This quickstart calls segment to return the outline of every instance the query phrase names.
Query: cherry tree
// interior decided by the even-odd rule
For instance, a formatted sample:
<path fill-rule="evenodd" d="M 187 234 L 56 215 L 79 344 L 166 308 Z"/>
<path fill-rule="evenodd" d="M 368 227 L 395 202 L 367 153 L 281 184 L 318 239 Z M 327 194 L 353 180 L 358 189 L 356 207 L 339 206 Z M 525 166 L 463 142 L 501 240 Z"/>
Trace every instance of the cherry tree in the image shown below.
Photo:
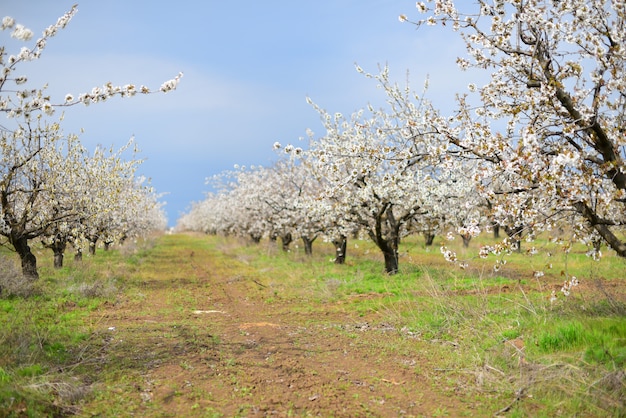
<path fill-rule="evenodd" d="M 60 149 L 50 146 L 42 149 L 41 153 L 47 157 L 47 164 L 49 172 L 44 173 L 44 177 L 49 186 L 45 192 L 45 196 L 36 207 L 39 212 L 53 214 L 45 224 L 46 231 L 39 235 L 43 246 L 52 250 L 54 257 L 54 267 L 59 268 L 63 266 L 64 253 L 68 243 L 76 236 L 77 227 L 84 215 L 82 209 L 91 203 L 88 199 L 88 194 L 84 192 L 84 185 L 88 178 L 86 170 L 77 168 L 84 166 L 84 160 L 86 156 L 86 151 L 75 135 L 69 135 L 58 145 Z M 30 192 L 31 197 L 34 192 Z"/>
<path fill-rule="evenodd" d="M 229 202 L 229 205 L 221 205 L 222 210 L 217 212 L 218 216 L 223 215 L 222 224 L 230 226 L 230 231 L 240 235 L 248 236 L 255 242 L 259 242 L 263 236 L 281 239 L 283 250 L 287 251 L 294 239 L 302 238 L 306 251 L 309 255 L 313 243 L 320 231 L 308 214 L 307 202 L 313 187 L 311 181 L 305 176 L 301 166 L 297 165 L 293 159 L 282 159 L 270 167 L 252 167 L 248 169 L 243 168 L 216 176 L 211 182 L 221 191 L 218 195 L 220 200 Z M 202 210 L 207 219 L 204 223 L 215 224 L 208 220 L 215 218 L 217 208 L 210 203 L 195 206 L 196 211 Z M 216 196 L 208 195 L 208 201 L 214 200 Z M 210 206 L 212 214 L 206 210 Z"/>
<path fill-rule="evenodd" d="M 486 228 L 489 222 L 486 216 L 485 208 L 486 206 L 484 198 L 477 193 L 472 181 L 472 176 L 475 171 L 475 166 L 465 161 L 465 165 L 458 168 L 456 175 L 451 177 L 445 184 L 445 195 L 442 199 L 447 209 L 441 208 L 439 209 L 446 212 L 439 218 L 439 223 L 443 232 L 447 232 L 446 236 L 452 237 L 456 234 L 460 235 L 464 246 L 468 247 L 471 239 L 479 233 L 482 228 Z"/>
<path fill-rule="evenodd" d="M 275 163 L 271 168 L 275 176 L 272 185 L 272 191 L 265 201 L 274 211 L 274 220 L 271 222 L 275 229 L 284 231 L 280 236 L 288 235 L 294 238 L 301 238 L 306 255 L 312 255 L 312 244 L 324 231 L 323 226 L 320 222 L 319 213 L 315 211 L 316 204 L 320 199 L 322 188 L 320 181 L 312 175 L 305 165 L 300 163 L 300 158 L 303 149 L 287 145 L 284 149 L 286 156 Z M 282 147 L 276 142 L 273 147 L 278 150 Z"/>
<path fill-rule="evenodd" d="M 280 160 L 270 167 L 238 168 L 234 171 L 226 171 L 208 180 L 219 192 L 208 194 L 204 201 L 193 204 L 191 210 L 178 221 L 178 229 L 184 228 L 212 233 L 234 234 L 251 238 L 256 244 L 264 237 L 281 240 L 283 250 L 288 251 L 291 243 L 297 238 L 302 239 L 306 255 L 312 254 L 312 244 L 322 232 L 311 206 L 320 192 L 319 184 L 297 160 L 303 150 L 287 146 Z M 280 149 L 280 145 L 276 143 L 273 148 Z"/>
<path fill-rule="evenodd" d="M 125 152 L 135 144 L 132 138 L 127 144 L 118 150 L 108 149 L 98 147 L 90 158 L 85 161 L 84 168 L 86 178 L 80 189 L 86 200 L 80 212 L 82 216 L 75 230 L 78 234 L 73 241 L 75 249 L 81 253 L 85 250 L 85 242 L 90 255 L 94 255 L 99 242 L 106 247 L 115 242 L 121 242 L 133 234 L 134 225 L 150 207 L 144 206 L 146 197 L 152 193 L 151 188 L 142 186 L 145 179 L 137 178 L 136 171 L 141 163 L 137 157 L 138 149 L 134 146 L 132 157 L 128 161 L 123 158 Z"/>
<path fill-rule="evenodd" d="M 137 201 L 133 209 L 132 215 L 129 219 L 126 231 L 122 234 L 122 238 L 120 242 L 130 238 L 139 238 L 144 237 L 153 232 L 162 232 L 166 231 L 168 223 L 168 219 L 164 208 L 167 202 L 162 202 L 163 194 L 157 193 L 153 187 L 149 184 L 149 180 L 143 177 L 139 177 L 135 184 L 137 196 Z"/>
<path fill-rule="evenodd" d="M 214 235 L 221 234 L 228 235 L 227 219 L 221 217 L 228 205 L 228 195 L 224 193 L 217 194 L 215 193 L 207 193 L 205 198 L 201 201 L 192 203 L 189 211 L 181 215 L 177 221 L 176 228 L 177 231 L 196 231 Z"/>
<path fill-rule="evenodd" d="M 112 244 L 122 244 L 130 239 L 145 238 L 149 233 L 166 231 L 167 219 L 163 209 L 164 203 L 159 201 L 160 195 L 156 193 L 149 183 L 148 179 L 140 176 L 127 183 L 125 188 L 121 189 L 121 195 L 114 206 L 114 210 L 110 212 L 110 222 L 102 231 L 100 236 L 105 250 L 109 250 Z M 94 242 L 90 242 L 90 253 L 95 248 Z"/>
<path fill-rule="evenodd" d="M 71 153 L 61 154 L 52 167 L 61 183 L 55 184 L 54 199 L 43 202 L 43 206 L 52 206 L 48 211 L 64 214 L 62 218 L 49 224 L 46 233 L 41 236 L 42 244 L 54 252 L 54 267 L 62 267 L 65 249 L 71 243 L 79 260 L 85 249 L 89 249 L 90 254 L 94 254 L 98 240 L 102 240 L 106 248 L 113 243 L 140 236 L 155 230 L 164 230 L 167 221 L 157 196 L 144 178 L 135 176 L 135 171 L 140 162 L 135 157 L 129 162 L 123 161 L 120 154 L 131 145 L 130 141 L 125 147 L 114 153 L 110 150 L 108 155 L 102 148 L 98 148 L 93 156 L 89 156 L 86 150 L 78 143 L 74 145 L 75 150 Z"/>
<path fill-rule="evenodd" d="M 29 240 L 46 236 L 57 225 L 75 214 L 75 207 L 68 209 L 61 201 L 68 193 L 67 186 L 72 182 L 73 174 L 66 171 L 83 169 L 71 155 L 70 151 L 62 152 L 64 148 L 68 150 L 77 149 L 74 137 L 66 137 L 61 132 L 59 120 L 53 122 L 49 120 L 58 107 L 66 107 L 81 104 L 87 105 L 104 101 L 114 96 L 129 97 L 139 94 L 148 94 L 152 92 L 148 87 L 135 85 L 115 86 L 109 83 L 75 97 L 69 94 L 57 103 L 53 102 L 43 88 L 28 88 L 26 77 L 18 73 L 21 64 L 38 59 L 46 48 L 47 42 L 69 23 L 77 10 L 76 5 L 55 23 L 44 30 L 42 36 L 29 46 L 23 46 L 16 54 L 10 54 L 4 46 L 0 46 L 0 109 L 7 117 L 7 123 L 0 125 L 0 146 L 2 150 L 0 165 L 0 233 L 21 257 L 23 274 L 27 277 L 38 278 L 36 259 L 29 246 Z M 33 39 L 34 33 L 10 17 L 4 17 L 0 24 L 0 31 L 26 44 Z M 166 93 L 175 89 L 183 73 L 162 84 L 159 91 Z M 60 172 L 70 177 L 67 184 L 60 178 Z M 60 162 L 59 155 L 63 155 L 63 163 Z"/>
<path fill-rule="evenodd" d="M 0 187 L 0 206 L 2 213 L 0 224 L 0 234 L 4 236 L 20 257 L 24 276 L 37 277 L 36 259 L 29 245 L 29 240 L 46 234 L 49 226 L 54 223 L 62 221 L 71 215 L 66 209 L 59 206 L 55 186 L 64 183 L 61 177 L 65 173 L 63 169 L 59 170 L 55 166 L 62 158 L 57 153 L 58 145 L 62 140 L 58 124 L 45 125 L 41 120 L 29 123 L 11 132 L 3 131 L 0 144 L 2 151 Z"/>
<path fill-rule="evenodd" d="M 284 152 L 289 155 L 291 159 L 298 162 L 297 169 L 298 176 L 303 187 L 299 188 L 297 206 L 301 214 L 298 223 L 300 231 L 300 235 L 305 243 L 305 251 L 310 251 L 306 249 L 308 236 L 320 237 L 326 242 L 331 242 L 335 249 L 334 263 L 339 264 L 344 264 L 347 256 L 347 242 L 349 237 L 358 235 L 360 227 L 345 217 L 343 205 L 327 192 L 333 188 L 333 177 L 327 177 L 327 173 L 320 169 L 320 161 L 316 152 L 310 152 L 317 146 L 314 133 L 308 129 L 307 134 L 309 139 L 308 150 L 304 151 L 299 147 L 288 145 L 284 147 Z M 283 148 L 279 143 L 275 143 L 273 148 L 278 149 Z"/>
<path fill-rule="evenodd" d="M 510 0 L 478 1 L 472 6 L 449 0 L 417 2 L 417 9 L 427 17 L 412 22 L 419 26 L 444 25 L 443 30 L 454 30 L 465 40 L 468 55 L 457 60 L 460 67 L 481 69 L 490 72 L 490 81 L 483 86 L 469 85 L 472 94 L 459 96 L 459 110 L 454 119 L 437 119 L 438 130 L 458 152 L 470 154 L 483 162 L 475 183 L 491 204 L 497 223 L 523 229 L 531 240 L 536 233 L 552 230 L 563 224 L 569 225 L 572 239 L 588 243 L 591 255 L 597 253 L 593 243 L 601 240 L 622 257 L 626 256 L 626 245 L 622 234 L 626 219 L 626 170 L 624 163 L 626 152 L 626 4 L 620 0 Z M 497 189 L 485 187 L 504 175 L 507 183 Z M 401 21 L 410 21 L 403 14 Z"/>
<path fill-rule="evenodd" d="M 272 184 L 271 172 L 263 166 L 256 166 L 248 168 L 236 166 L 234 170 L 226 171 L 206 181 L 219 191 L 218 195 L 226 204 L 219 206 L 222 210 L 215 213 L 224 225 L 220 228 L 222 232 L 250 238 L 255 243 L 260 242 L 263 237 L 271 234 L 272 230 L 270 222 L 273 210 L 265 201 L 273 189 Z"/>
<path fill-rule="evenodd" d="M 240 180 L 240 186 L 247 190 L 246 194 L 253 199 L 253 205 L 248 207 L 257 212 L 258 216 L 263 216 L 267 235 L 273 238 L 280 238 L 283 251 L 289 251 L 290 244 L 297 238 L 296 229 L 296 202 L 298 195 L 299 180 L 293 174 L 293 168 L 283 162 L 279 162 L 275 165 L 270 167 L 261 167 L 250 173 L 251 177 L 246 175 L 245 184 Z"/>
<path fill-rule="evenodd" d="M 336 215 L 351 224 L 355 225 L 375 243 L 384 255 L 386 273 L 393 274 L 398 271 L 398 248 L 401 238 L 408 233 L 407 226 L 411 223 L 419 223 L 426 215 L 441 217 L 446 199 L 449 194 L 449 185 L 453 180 L 452 172 L 441 168 L 441 163 L 431 151 L 439 142 L 427 116 L 434 111 L 429 102 L 412 94 L 410 89 L 396 86 L 396 91 L 401 97 L 390 97 L 386 109 L 375 109 L 371 106 L 355 113 L 349 119 L 338 113 L 331 114 L 311 102 L 320 115 L 327 134 L 320 138 L 311 138 L 310 149 L 305 152 L 311 166 L 317 170 L 319 177 L 326 179 L 325 197 L 334 205 Z M 406 109 L 397 105 L 397 101 L 411 104 L 410 111 L 421 115 L 420 121 L 405 116 Z M 388 68 L 383 68 L 382 77 L 388 78 Z M 418 100 L 411 101 L 408 96 Z"/>

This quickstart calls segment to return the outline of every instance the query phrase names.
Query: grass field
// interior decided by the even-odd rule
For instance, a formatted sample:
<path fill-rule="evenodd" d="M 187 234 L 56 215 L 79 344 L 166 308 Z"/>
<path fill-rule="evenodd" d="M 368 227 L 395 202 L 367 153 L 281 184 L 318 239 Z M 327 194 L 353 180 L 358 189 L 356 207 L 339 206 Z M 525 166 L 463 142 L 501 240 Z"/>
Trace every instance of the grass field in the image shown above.
<path fill-rule="evenodd" d="M 495 271 L 497 257 L 474 258 L 479 242 L 490 243 L 490 237 L 473 240 L 469 249 L 454 248 L 470 262 L 465 270 L 444 262 L 437 245 L 427 248 L 419 238 L 406 240 L 401 246 L 400 273 L 385 276 L 379 251 L 366 241 L 350 241 L 346 266 L 331 263 L 333 249 L 327 244 L 315 242 L 313 257 L 307 257 L 299 247 L 286 254 L 274 243 L 251 245 L 233 238 L 183 234 L 162 236 L 96 255 L 76 265 L 69 259 L 63 269 L 53 270 L 49 253 L 40 253 L 41 280 L 28 286 L 16 284 L 0 298 L 0 416 L 262 416 L 266 415 L 305 416 L 626 416 L 626 283 L 623 276 L 625 261 L 607 251 L 600 261 L 591 260 L 576 246 L 567 252 L 546 241 L 535 244 L 539 251 L 512 255 Z M 3 258 L 0 280 L 11 282 L 13 262 Z M 573 276 L 580 282 L 565 296 L 561 289 Z"/>

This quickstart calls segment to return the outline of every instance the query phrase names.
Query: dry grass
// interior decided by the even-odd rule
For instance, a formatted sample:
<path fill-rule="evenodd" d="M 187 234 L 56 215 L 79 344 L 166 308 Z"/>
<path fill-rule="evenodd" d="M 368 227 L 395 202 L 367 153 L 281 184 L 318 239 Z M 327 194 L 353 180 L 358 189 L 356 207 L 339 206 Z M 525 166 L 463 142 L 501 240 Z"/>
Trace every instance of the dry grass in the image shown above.
<path fill-rule="evenodd" d="M 4 298 L 17 297 L 29 297 L 36 293 L 37 287 L 35 282 L 26 278 L 22 274 L 21 270 L 18 266 L 19 260 L 16 256 L 10 257 L 0 253 L 0 297 Z"/>

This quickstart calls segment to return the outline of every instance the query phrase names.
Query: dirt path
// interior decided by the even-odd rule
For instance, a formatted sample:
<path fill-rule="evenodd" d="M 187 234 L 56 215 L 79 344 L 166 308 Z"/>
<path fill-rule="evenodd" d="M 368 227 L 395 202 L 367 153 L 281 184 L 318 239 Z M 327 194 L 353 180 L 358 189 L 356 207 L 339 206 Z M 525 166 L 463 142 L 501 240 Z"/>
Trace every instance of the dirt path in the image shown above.
<path fill-rule="evenodd" d="M 120 404 L 126 402 L 126 413 L 142 416 L 425 416 L 470 414 L 476 406 L 460 400 L 455 393 L 456 388 L 436 373 L 437 345 L 418 340 L 386 323 L 381 316 L 356 317 L 333 306 L 306 309 L 293 300 L 271 300 L 271 290 L 253 278 L 230 277 L 227 266 L 214 264 L 211 250 L 182 251 L 175 257 L 154 259 L 157 264 L 142 266 L 154 271 L 128 299 L 101 309 L 99 326 L 106 335 L 106 365 L 100 366 L 110 374 L 115 367 L 128 378 L 107 382 L 103 390 Z"/>

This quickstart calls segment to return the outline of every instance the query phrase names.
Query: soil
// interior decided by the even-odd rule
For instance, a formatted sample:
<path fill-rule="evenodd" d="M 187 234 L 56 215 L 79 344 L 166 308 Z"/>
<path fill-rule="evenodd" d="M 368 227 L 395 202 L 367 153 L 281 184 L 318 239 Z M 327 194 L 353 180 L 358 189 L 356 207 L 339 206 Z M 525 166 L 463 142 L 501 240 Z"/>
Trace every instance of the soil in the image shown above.
<path fill-rule="evenodd" d="M 314 309 L 293 299 L 276 298 L 267 286 L 253 278 L 230 277 L 224 266 L 214 266 L 210 252 L 196 251 L 176 259 L 162 259 L 160 263 L 177 263 L 182 270 L 174 277 L 157 273 L 143 283 L 137 296 L 101 307 L 97 314 L 105 346 L 101 348 L 102 370 L 122 367 L 129 379 L 100 384 L 101 397 L 118 397 L 118 404 L 127 402 L 127 414 L 138 416 L 320 416 L 324 417 L 482 415 L 480 403 L 463 394 L 463 388 L 437 371 L 436 366 L 442 342 L 424 341 L 385 322 L 383 317 L 374 313 L 362 316 L 334 302 L 317 302 Z M 89 414 L 88 403 L 82 411 Z"/>

